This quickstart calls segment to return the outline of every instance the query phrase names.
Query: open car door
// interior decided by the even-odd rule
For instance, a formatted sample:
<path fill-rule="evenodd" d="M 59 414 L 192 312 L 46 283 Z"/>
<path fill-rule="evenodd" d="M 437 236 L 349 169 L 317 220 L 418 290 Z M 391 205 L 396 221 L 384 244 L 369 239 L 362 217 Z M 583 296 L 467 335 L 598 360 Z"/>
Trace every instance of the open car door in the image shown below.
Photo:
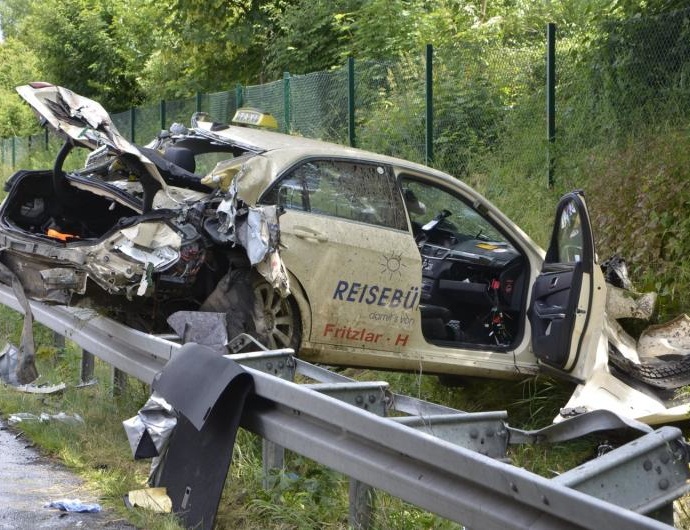
<path fill-rule="evenodd" d="M 557 206 L 555 222 L 549 246 L 541 273 L 537 278 L 533 289 L 529 317 L 531 322 L 533 350 L 539 361 L 558 371 L 569 372 L 575 367 L 590 320 L 594 292 L 593 283 L 595 252 L 589 217 L 582 191 L 565 194 Z"/>

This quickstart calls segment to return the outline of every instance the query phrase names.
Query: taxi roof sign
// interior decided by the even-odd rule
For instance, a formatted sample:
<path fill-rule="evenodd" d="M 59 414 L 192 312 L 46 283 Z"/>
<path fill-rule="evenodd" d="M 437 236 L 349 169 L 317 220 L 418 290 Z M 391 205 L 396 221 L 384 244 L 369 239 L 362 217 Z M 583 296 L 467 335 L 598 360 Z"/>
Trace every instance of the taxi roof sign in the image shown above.
<path fill-rule="evenodd" d="M 239 108 L 236 112 L 232 120 L 233 124 L 247 125 L 266 128 L 277 129 L 278 125 L 276 119 L 271 114 L 263 112 L 254 108 Z"/>

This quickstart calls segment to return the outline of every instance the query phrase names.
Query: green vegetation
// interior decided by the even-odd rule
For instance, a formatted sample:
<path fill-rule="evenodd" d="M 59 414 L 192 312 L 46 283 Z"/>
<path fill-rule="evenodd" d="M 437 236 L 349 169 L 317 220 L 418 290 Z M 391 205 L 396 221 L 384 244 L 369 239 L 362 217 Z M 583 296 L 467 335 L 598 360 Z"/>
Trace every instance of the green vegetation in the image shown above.
<path fill-rule="evenodd" d="M 684 0 L 473 0 L 238 0 L 110 0 L 0 0 L 0 137 L 25 136 L 38 130 L 33 116 L 14 94 L 14 86 L 42 78 L 98 100 L 111 112 L 174 98 L 192 98 L 195 92 L 213 92 L 280 79 L 285 70 L 297 75 L 326 70 L 313 85 L 319 89 L 294 95 L 293 103 L 328 114 L 327 127 L 310 129 L 311 114 L 294 131 L 344 141 L 343 110 L 333 105 L 347 96 L 328 76 L 342 80 L 342 65 L 349 54 L 357 59 L 357 141 L 361 147 L 418 161 L 424 161 L 424 65 L 420 55 L 426 43 L 434 43 L 435 166 L 458 176 L 487 196 L 540 244 L 546 245 L 558 196 L 576 187 L 586 190 L 600 259 L 619 253 L 627 259 L 636 288 L 661 292 L 660 322 L 690 308 L 690 239 L 689 117 L 690 15 Z M 149 391 L 134 382 L 123 396 L 111 400 L 108 367 L 98 365 L 99 386 L 76 389 L 77 349 L 54 350 L 49 333 L 41 334 L 40 370 L 46 380 L 72 383 L 64 395 L 42 399 L 0 388 L 0 410 L 4 415 L 14 412 L 77 412 L 87 420 L 85 428 L 46 424 L 22 426 L 43 448 L 89 478 L 108 504 L 122 510 L 121 495 L 144 484 L 149 464 L 132 461 L 120 421 L 134 414 Z M 347 528 L 347 479 L 294 455 L 268 492 L 260 488 L 260 442 L 241 430 L 219 518 L 219 528 Z M 471 381 L 459 388 L 444 388 L 431 376 L 358 372 L 357 377 L 389 380 L 398 391 L 470 411 L 508 409 L 511 426 L 530 428 L 548 424 L 573 388 L 543 378 L 517 383 Z M 558 24 L 557 142 L 549 148 L 555 161 L 555 186 L 546 188 L 547 148 L 544 113 L 544 25 L 552 20 Z M 590 439 L 556 447 L 536 446 L 514 449 L 512 460 L 548 477 L 592 455 L 599 440 Z M 377 499 L 376 528 L 453 528 L 457 527 L 382 494 Z M 139 527 L 174 528 L 173 519 L 127 511 Z M 50 167 L 52 153 L 35 150 L 17 166 Z M 18 318 L 3 309 L 4 335 L 16 334 Z M 13 170 L 4 150 L 0 174 L 6 177 Z M 136 118 L 154 131 L 159 127 L 155 119 Z"/>

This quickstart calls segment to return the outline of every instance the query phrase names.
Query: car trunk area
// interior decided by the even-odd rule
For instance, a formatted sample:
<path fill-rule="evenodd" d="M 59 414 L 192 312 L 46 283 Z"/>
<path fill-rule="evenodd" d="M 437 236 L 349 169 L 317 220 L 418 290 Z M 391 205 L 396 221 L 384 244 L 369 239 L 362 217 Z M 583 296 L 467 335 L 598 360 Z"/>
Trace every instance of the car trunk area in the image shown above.
<path fill-rule="evenodd" d="M 3 223 L 31 236 L 38 236 L 45 240 L 63 243 L 77 242 L 83 240 L 97 240 L 105 235 L 127 218 L 139 214 L 135 210 L 108 198 L 69 186 L 67 192 L 58 197 L 54 189 L 50 171 L 27 171 L 18 173 L 7 184 L 8 198 L 1 212 Z"/>

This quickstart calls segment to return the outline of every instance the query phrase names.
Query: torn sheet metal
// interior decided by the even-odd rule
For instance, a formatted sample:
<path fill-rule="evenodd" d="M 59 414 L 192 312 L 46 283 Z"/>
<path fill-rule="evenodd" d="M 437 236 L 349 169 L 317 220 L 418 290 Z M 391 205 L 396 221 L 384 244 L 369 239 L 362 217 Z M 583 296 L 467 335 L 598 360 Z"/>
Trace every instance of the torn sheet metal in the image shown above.
<path fill-rule="evenodd" d="M 13 387 L 13 390 L 24 393 L 37 394 L 47 395 L 50 394 L 56 394 L 64 391 L 67 387 L 65 383 L 52 384 L 54 385 L 42 384 L 43 385 L 28 384 L 16 386 Z"/>
<path fill-rule="evenodd" d="M 44 269 L 39 271 L 42 280 L 46 291 L 50 292 L 57 289 L 61 292 L 73 292 L 83 294 L 86 289 L 86 282 L 87 278 L 85 273 L 72 268 L 62 267 Z"/>
<path fill-rule="evenodd" d="M 289 280 L 286 269 L 279 254 L 280 232 L 276 205 L 249 207 L 240 202 L 237 192 L 237 183 L 241 180 L 242 170 L 238 176 L 231 185 L 225 198 L 216 209 L 219 221 L 218 233 L 228 241 L 241 244 L 246 251 L 250 262 L 265 279 L 284 297 L 290 294 Z"/>
<path fill-rule="evenodd" d="M 163 398 L 154 392 L 135 416 L 122 422 L 127 436 L 134 459 L 149 458 L 159 456 L 164 453 L 177 422 L 177 415 L 172 406 Z"/>
<path fill-rule="evenodd" d="M 641 357 L 659 357 L 665 355 L 690 355 L 690 318 L 687 314 L 683 314 L 664 324 L 654 325 L 649 327 L 643 332 L 638 340 L 638 352 Z"/>
<path fill-rule="evenodd" d="M 231 159 L 218 162 L 212 171 L 207 175 L 201 179 L 201 183 L 213 188 L 218 188 L 224 192 L 229 191 L 231 185 L 241 170 L 246 161 L 255 156 L 253 152 Z"/>
<path fill-rule="evenodd" d="M 120 230 L 121 234 L 134 244 L 153 249 L 168 247 L 175 249 L 179 249 L 181 242 L 181 236 L 166 224 L 162 222 L 143 222 Z"/>
<path fill-rule="evenodd" d="M 17 380 L 16 371 L 18 362 L 19 354 L 18 348 L 14 345 L 10 343 L 6 343 L 2 350 L 0 352 L 0 379 L 5 383 L 13 386 L 17 386 L 21 383 Z"/>
<path fill-rule="evenodd" d="M 125 240 L 113 246 L 114 249 L 119 251 L 136 261 L 146 265 L 151 264 L 155 270 L 163 270 L 176 262 L 179 258 L 179 253 L 175 250 L 169 247 L 161 247 L 150 250 L 138 247 L 128 240 Z"/>
<path fill-rule="evenodd" d="M 85 423 L 82 417 L 78 413 L 69 414 L 62 412 L 55 414 L 42 413 L 38 415 L 30 413 L 25 413 L 21 412 L 19 413 L 11 414 L 8 418 L 8 423 L 11 425 L 15 425 L 24 422 L 38 422 L 45 423 L 55 421 L 72 425 L 84 425 Z"/>
<path fill-rule="evenodd" d="M 653 316 L 655 310 L 657 298 L 657 293 L 653 292 L 645 293 L 638 293 L 611 285 L 607 285 L 606 312 L 611 319 L 630 318 L 648 320 Z"/>
<path fill-rule="evenodd" d="M 236 363 L 219 355 L 207 347 L 195 344 L 186 344 L 178 351 L 156 377 L 152 385 L 154 390 L 163 397 L 180 413 L 178 423 L 161 464 L 161 468 L 153 485 L 166 488 L 172 501 L 173 511 L 181 517 L 187 527 L 206 529 L 212 528 L 231 460 L 234 442 L 246 399 L 253 387 L 253 378 Z"/>
<path fill-rule="evenodd" d="M 608 410 L 579 411 L 572 409 L 561 409 L 560 414 L 565 420 L 547 426 L 536 430 L 524 430 L 508 427 L 509 435 L 509 443 L 513 444 L 534 443 L 557 443 L 576 439 L 596 432 L 607 431 L 615 431 L 619 433 L 628 432 L 632 438 L 654 431 L 651 427 L 645 424 L 627 417 Z"/>
<path fill-rule="evenodd" d="M 19 384 L 27 384 L 37 379 L 39 375 L 35 363 L 35 346 L 33 332 L 33 318 L 30 306 L 22 284 L 19 279 L 5 264 L 0 262 L 0 282 L 11 285 L 15 296 L 24 311 L 24 319 L 19 349 L 17 351 L 17 362 L 13 372 Z"/>

